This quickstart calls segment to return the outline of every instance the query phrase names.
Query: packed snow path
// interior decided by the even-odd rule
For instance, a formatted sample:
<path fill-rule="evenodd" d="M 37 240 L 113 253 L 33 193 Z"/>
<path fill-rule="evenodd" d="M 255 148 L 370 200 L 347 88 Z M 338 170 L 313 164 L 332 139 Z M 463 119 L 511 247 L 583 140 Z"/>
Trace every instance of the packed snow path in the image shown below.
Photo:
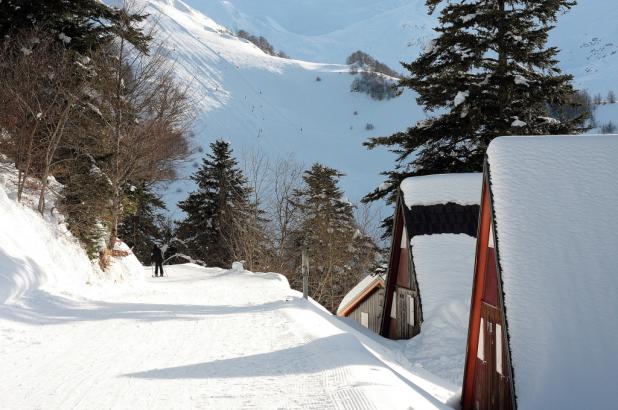
<path fill-rule="evenodd" d="M 0 393 L 3 408 L 56 408 L 61 409 L 84 408 L 178 409 L 201 408 L 218 409 L 247 408 L 287 409 L 291 408 L 316 409 L 429 408 L 443 406 L 409 381 L 404 379 L 369 352 L 353 333 L 344 332 L 325 312 L 300 298 L 279 275 L 271 274 L 252 274 L 183 265 L 167 269 L 169 277 L 151 280 L 139 288 L 94 289 L 90 298 L 80 300 L 34 291 L 26 295 L 19 305 L 0 306 Z"/>

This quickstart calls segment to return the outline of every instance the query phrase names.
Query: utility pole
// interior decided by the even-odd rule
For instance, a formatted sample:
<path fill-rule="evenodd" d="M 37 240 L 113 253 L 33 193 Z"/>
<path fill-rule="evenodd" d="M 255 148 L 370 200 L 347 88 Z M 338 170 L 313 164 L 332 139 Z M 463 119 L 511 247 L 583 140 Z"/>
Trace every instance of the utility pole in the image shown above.
<path fill-rule="evenodd" d="M 302 250 L 302 267 L 303 289 L 303 298 L 308 299 L 309 276 L 309 261 L 307 255 L 306 250 Z"/>

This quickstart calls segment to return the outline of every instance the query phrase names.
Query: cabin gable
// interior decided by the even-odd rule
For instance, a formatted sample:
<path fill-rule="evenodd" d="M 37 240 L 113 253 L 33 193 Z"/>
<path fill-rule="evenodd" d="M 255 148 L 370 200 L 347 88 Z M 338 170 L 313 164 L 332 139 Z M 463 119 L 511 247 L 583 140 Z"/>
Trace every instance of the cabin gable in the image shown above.
<path fill-rule="evenodd" d="M 391 339 L 409 339 L 420 333 L 423 320 L 422 291 L 419 287 L 414 261 L 414 250 L 411 244 L 411 239 L 417 236 L 440 234 L 466 234 L 475 238 L 478 225 L 479 204 L 463 205 L 451 202 L 440 204 L 407 206 L 403 194 L 400 190 L 394 219 L 390 258 L 388 267 L 385 300 L 380 334 Z"/>
<path fill-rule="evenodd" d="M 488 168 L 487 166 L 483 185 L 480 216 L 477 238 L 477 245 L 466 355 L 462 396 L 462 406 L 463 410 L 494 409 L 515 409 L 513 374 L 510 358 L 507 327 L 500 276 L 500 270 L 494 217 Z"/>
<path fill-rule="evenodd" d="M 418 294 L 410 250 L 410 237 L 407 230 L 405 214 L 407 210 L 401 194 L 399 196 L 393 226 L 393 233 L 391 245 L 390 259 L 387 274 L 383 313 L 380 329 L 380 335 L 393 339 L 409 339 L 420 332 L 420 320 Z"/>
<path fill-rule="evenodd" d="M 385 290 L 382 282 L 378 282 L 375 286 L 373 286 L 350 307 L 339 315 L 342 316 L 351 318 L 358 322 L 363 326 L 378 334 L 383 313 L 382 309 L 384 301 Z"/>

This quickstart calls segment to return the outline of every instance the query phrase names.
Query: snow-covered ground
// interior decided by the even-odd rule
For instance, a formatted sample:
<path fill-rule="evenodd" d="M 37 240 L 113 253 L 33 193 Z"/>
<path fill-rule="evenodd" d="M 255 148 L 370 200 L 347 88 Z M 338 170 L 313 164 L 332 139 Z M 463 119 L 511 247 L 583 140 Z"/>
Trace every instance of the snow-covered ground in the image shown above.
<path fill-rule="evenodd" d="M 253 408 L 371 409 L 441 408 L 453 393 L 430 376 L 412 374 L 389 360 L 388 350 L 369 338 L 362 335 L 290 289 L 285 279 L 279 275 L 208 269 L 189 264 L 167 267 L 167 278 L 148 280 L 140 290 L 93 286 L 87 299 L 48 293 L 0 307 L 0 395 L 4 408 L 150 408 Z"/>
<path fill-rule="evenodd" d="M 423 371 L 411 373 L 407 362 L 402 366 L 388 344 L 353 329 L 313 302 L 306 301 L 278 274 L 257 274 L 245 271 L 237 262 L 230 271 L 188 264 L 166 267 L 167 278 L 151 278 L 150 268 L 143 268 L 125 245 L 117 242 L 117 249 L 129 254 L 115 259 L 106 273 L 90 260 L 65 225 L 63 216 L 55 208 L 56 194 L 62 187 L 52 179 L 46 208 L 42 216 L 31 208 L 36 204 L 37 180 L 30 180 L 21 204 L 15 200 L 15 168 L 7 162 L 0 162 L 0 288 L 0 408 L 14 409 L 65 408 L 322 408 L 369 409 L 442 408 L 456 399 L 456 388 Z"/>
<path fill-rule="evenodd" d="M 410 340 L 398 341 L 403 350 L 403 354 L 414 366 L 424 368 L 455 384 L 461 384 L 463 377 L 465 356 L 475 255 L 476 238 L 463 234 L 417 235 L 411 239 L 413 259 L 420 291 L 423 314 L 423 321 L 420 334 Z"/>

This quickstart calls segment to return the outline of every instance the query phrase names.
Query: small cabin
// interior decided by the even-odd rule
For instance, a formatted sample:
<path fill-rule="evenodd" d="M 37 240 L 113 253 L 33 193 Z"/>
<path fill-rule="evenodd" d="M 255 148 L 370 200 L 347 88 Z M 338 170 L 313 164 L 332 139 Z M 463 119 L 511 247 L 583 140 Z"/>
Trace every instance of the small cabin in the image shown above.
<path fill-rule="evenodd" d="M 615 408 L 618 401 L 618 201 L 618 136 L 549 136 L 545 137 L 500 137 L 491 142 L 486 156 L 468 332 L 462 395 L 462 409 L 588 409 Z"/>
<path fill-rule="evenodd" d="M 464 173 L 410 177 L 401 183 L 394 217 L 391 250 L 385 285 L 384 313 L 380 327 L 380 335 L 392 339 L 409 339 L 420 333 L 423 321 L 428 318 L 430 312 L 440 308 L 442 304 L 450 302 L 449 297 L 453 288 L 461 294 L 460 283 L 471 283 L 475 239 L 478 227 L 479 206 L 482 177 L 481 173 Z M 469 301 L 469 292 L 464 299 Z"/>
<path fill-rule="evenodd" d="M 337 316 L 350 318 L 378 334 L 381 321 L 384 296 L 384 277 L 379 274 L 373 274 L 365 277 L 353 288 L 348 292 L 342 301 L 337 311 Z"/>

